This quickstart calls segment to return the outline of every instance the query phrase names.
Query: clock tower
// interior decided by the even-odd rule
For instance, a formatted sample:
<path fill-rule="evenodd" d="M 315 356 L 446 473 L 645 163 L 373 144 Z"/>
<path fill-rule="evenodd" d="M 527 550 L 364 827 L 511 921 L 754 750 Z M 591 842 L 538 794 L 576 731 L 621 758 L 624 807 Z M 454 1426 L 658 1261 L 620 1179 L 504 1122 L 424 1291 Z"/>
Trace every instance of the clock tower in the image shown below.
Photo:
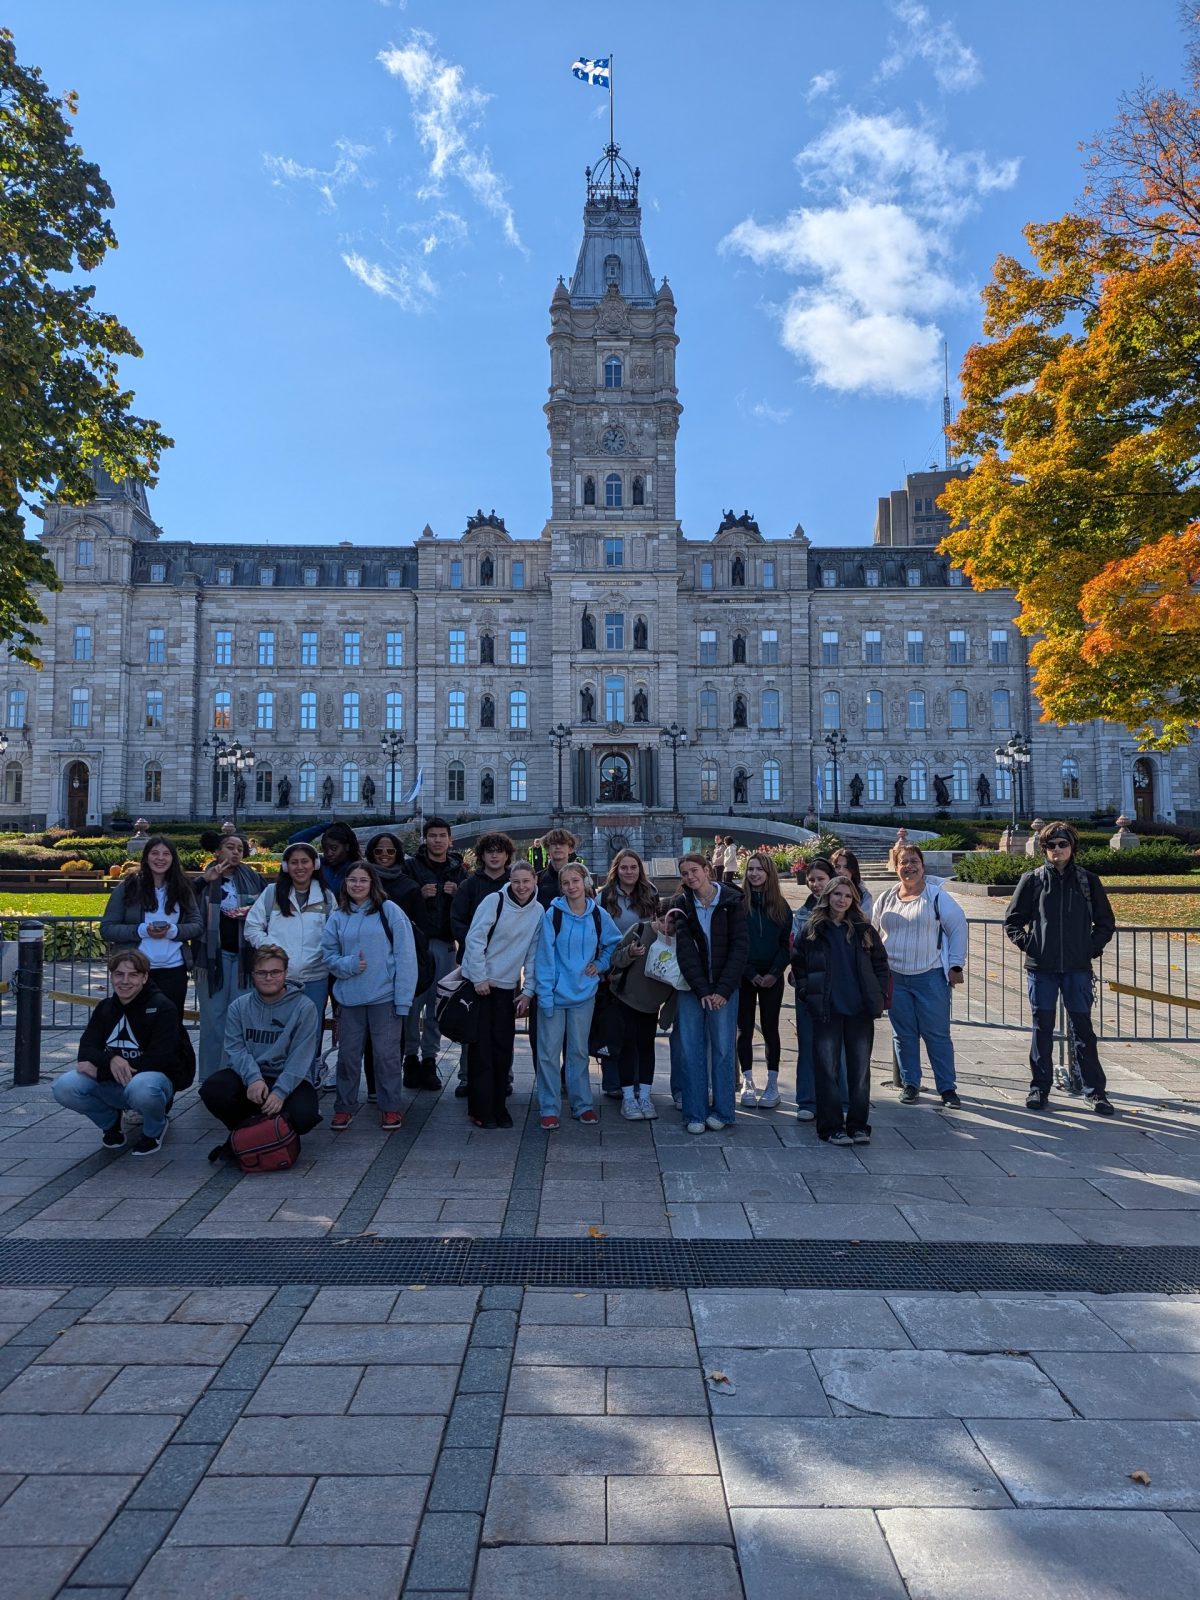
<path fill-rule="evenodd" d="M 611 143 L 597 167 L 588 169 L 583 241 L 569 287 L 560 279 L 551 303 L 551 380 L 546 411 L 550 434 L 552 520 L 616 524 L 675 521 L 675 439 L 680 411 L 675 380 L 675 302 L 666 280 L 656 291 L 642 240 L 638 169 L 631 169 Z"/>

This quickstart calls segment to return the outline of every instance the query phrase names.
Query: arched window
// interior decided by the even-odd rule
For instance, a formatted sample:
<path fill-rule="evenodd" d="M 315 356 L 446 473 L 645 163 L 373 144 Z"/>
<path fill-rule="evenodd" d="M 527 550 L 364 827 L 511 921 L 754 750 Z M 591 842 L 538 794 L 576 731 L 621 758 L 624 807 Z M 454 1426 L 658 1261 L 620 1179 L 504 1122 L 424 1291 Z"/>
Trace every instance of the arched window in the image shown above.
<path fill-rule="evenodd" d="M 360 697 L 358 693 L 353 691 L 343 694 L 343 709 L 342 726 L 344 730 L 356 730 L 360 728 Z"/>
<path fill-rule="evenodd" d="M 9 762 L 5 768 L 3 794 L 5 803 L 12 805 L 21 803 L 23 792 L 23 768 L 19 762 Z"/>
<path fill-rule="evenodd" d="M 450 692 L 448 696 L 448 728 L 453 729 L 466 729 L 466 696 L 464 691 L 456 690 Z"/>
<path fill-rule="evenodd" d="M 840 692 L 835 690 L 827 690 L 822 693 L 822 729 L 827 730 L 838 730 L 841 725 L 840 702 Z"/>
<path fill-rule="evenodd" d="M 480 635 L 480 664 L 494 664 L 494 638 L 489 632 Z"/>
<path fill-rule="evenodd" d="M 5 727 L 10 730 L 20 730 L 25 725 L 27 700 L 26 691 L 22 688 L 9 689 L 6 699 L 6 712 Z"/>
<path fill-rule="evenodd" d="M 966 690 L 952 689 L 949 694 L 949 730 L 954 731 L 966 731 L 968 727 L 968 694 Z"/>
<path fill-rule="evenodd" d="M 509 803 L 525 803 L 528 798 L 528 777 L 526 762 L 518 760 L 511 763 L 509 770 Z"/>
<path fill-rule="evenodd" d="M 610 355 L 604 362 L 604 386 L 608 389 L 620 389 L 623 385 L 623 367 L 621 359 L 615 355 Z"/>
<path fill-rule="evenodd" d="M 485 695 L 481 697 L 480 708 L 480 728 L 495 728 L 495 703 L 492 695 Z"/>
<path fill-rule="evenodd" d="M 273 772 L 271 766 L 259 765 L 255 767 L 255 799 L 257 804 L 270 805 L 272 800 L 273 784 Z"/>
<path fill-rule="evenodd" d="M 926 727 L 926 704 L 924 690 L 910 690 L 907 699 L 907 729 L 911 731 L 923 731 Z"/>
<path fill-rule="evenodd" d="M 620 473 L 611 473 L 606 476 L 605 483 L 605 504 L 607 508 L 622 508 L 623 502 L 622 479 Z"/>
<path fill-rule="evenodd" d="M 632 483 L 632 504 L 635 506 L 644 506 L 644 482 L 641 476 L 635 476 Z"/>
<path fill-rule="evenodd" d="M 317 769 L 313 763 L 306 762 L 300 765 L 298 776 L 298 804 L 311 804 L 316 801 L 317 789 Z"/>
<path fill-rule="evenodd" d="M 299 727 L 301 731 L 316 731 L 318 724 L 318 717 L 317 694 L 310 691 L 302 692 L 299 698 Z"/>
<path fill-rule="evenodd" d="M 215 691 L 213 697 L 213 707 L 212 728 L 219 731 L 229 730 L 232 725 L 232 696 L 230 691 Z"/>
<path fill-rule="evenodd" d="M 866 778 L 866 797 L 868 802 L 883 803 L 885 796 L 886 772 L 884 766 L 878 762 L 872 762 L 868 764 Z"/>
<path fill-rule="evenodd" d="M 145 764 L 144 773 L 143 802 L 148 803 L 161 803 L 162 797 L 162 768 L 156 761 Z"/>
<path fill-rule="evenodd" d="M 719 801 L 719 784 L 717 764 L 709 759 L 702 763 L 700 770 L 700 804 L 705 805 L 716 805 Z"/>
<path fill-rule="evenodd" d="M 1061 764 L 1062 796 L 1063 800 L 1078 800 L 1080 796 L 1080 770 L 1078 761 L 1072 757 L 1065 757 Z"/>
<path fill-rule="evenodd" d="M 385 698 L 385 729 L 392 731 L 403 731 L 403 694 L 398 691 L 389 691 Z"/>
<path fill-rule="evenodd" d="M 528 696 L 525 691 L 517 690 L 511 692 L 509 698 L 509 726 L 511 730 L 523 730 L 528 729 Z"/>
<path fill-rule="evenodd" d="M 840 810 L 840 774 L 831 761 L 827 761 L 820 769 L 820 785 L 822 800 L 825 807 L 832 811 Z"/>
<path fill-rule="evenodd" d="M 70 700 L 70 726 L 74 729 L 87 729 L 90 725 L 90 689 L 84 686 L 72 688 Z"/>
<path fill-rule="evenodd" d="M 763 799 L 764 803 L 778 803 L 781 797 L 780 782 L 780 764 L 774 760 L 767 760 L 763 765 L 762 773 Z"/>
<path fill-rule="evenodd" d="M 992 691 L 992 725 L 995 730 L 1007 730 L 1011 729 L 1010 704 L 1010 697 L 1008 689 L 1000 689 Z"/>
<path fill-rule="evenodd" d="M 270 691 L 260 691 L 256 697 L 256 718 L 255 723 L 256 729 L 267 731 L 273 730 L 274 724 L 274 694 Z"/>
<path fill-rule="evenodd" d="M 447 775 L 447 799 L 452 802 L 463 803 L 465 799 L 465 765 L 459 761 L 452 761 L 449 765 Z"/>
<path fill-rule="evenodd" d="M 359 800 L 359 769 L 356 762 L 345 762 L 342 767 L 342 777 L 341 796 L 343 804 L 357 804 Z"/>
<path fill-rule="evenodd" d="M 700 692 L 699 699 L 699 726 L 704 729 L 713 729 L 717 728 L 718 704 L 718 698 L 716 690 L 706 689 Z"/>
<path fill-rule="evenodd" d="M 596 502 L 596 488 L 594 478 L 589 475 L 585 478 L 583 488 L 583 502 L 585 506 L 594 506 Z"/>
<path fill-rule="evenodd" d="M 486 768 L 480 775 L 480 804 L 486 806 L 495 805 L 495 782 L 494 773 Z"/>
<path fill-rule="evenodd" d="M 969 802 L 971 798 L 971 787 L 969 766 L 965 761 L 959 760 L 953 764 L 951 779 L 951 794 L 953 802 Z"/>
<path fill-rule="evenodd" d="M 605 707 L 605 721 L 625 723 L 625 680 L 619 676 L 607 676 L 604 681 Z"/>
<path fill-rule="evenodd" d="M 909 798 L 911 802 L 923 802 L 927 800 L 927 768 L 923 761 L 918 760 L 911 763 L 909 771 Z"/>

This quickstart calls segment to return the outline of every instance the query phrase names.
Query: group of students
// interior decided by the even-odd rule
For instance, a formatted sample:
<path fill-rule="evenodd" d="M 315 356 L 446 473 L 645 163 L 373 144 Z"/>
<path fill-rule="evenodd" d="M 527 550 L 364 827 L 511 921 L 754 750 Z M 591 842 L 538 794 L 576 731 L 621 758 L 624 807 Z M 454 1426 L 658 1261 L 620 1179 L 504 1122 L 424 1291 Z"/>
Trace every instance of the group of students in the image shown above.
<path fill-rule="evenodd" d="M 680 858 L 681 891 L 664 904 L 635 850 L 619 850 L 598 890 L 565 828 L 545 835 L 540 873 L 502 832 L 482 835 L 469 873 L 445 819 L 430 817 L 411 859 L 396 834 L 380 832 L 362 849 L 353 830 L 337 822 L 293 838 L 270 885 L 248 864 L 245 838 L 230 832 L 201 876 L 190 881 L 169 838 L 148 839 L 137 872 L 113 893 L 102 921 L 113 991 L 88 1022 L 75 1068 L 55 1081 L 55 1098 L 94 1120 L 109 1148 L 123 1146 L 122 1113 L 137 1110 L 143 1121 L 135 1155 L 160 1147 L 172 1098 L 195 1074 L 191 1046 L 180 1018 L 192 969 L 200 1012 L 199 1095 L 230 1130 L 257 1113 L 283 1111 L 299 1135 L 320 1121 L 317 1085 L 324 1012 L 334 1002 L 338 1045 L 333 1130 L 345 1130 L 358 1110 L 363 1071 L 385 1132 L 403 1126 L 403 1090 L 438 1089 L 437 985 L 457 967 L 477 997 L 477 1033 L 461 1054 L 459 1094 L 477 1128 L 508 1128 L 517 1018 L 528 1015 L 541 1127 L 559 1128 L 564 1088 L 571 1117 L 596 1125 L 588 1055 L 602 1055 L 605 1085 L 628 1120 L 652 1119 L 656 1033 L 670 1029 L 671 1097 L 692 1135 L 733 1126 L 738 1088 L 743 1106 L 779 1106 L 780 1017 L 786 983 L 796 987 L 796 1116 L 832 1145 L 869 1143 L 869 1070 L 876 1018 L 890 1012 L 905 1105 L 919 1100 L 923 1042 L 943 1105 L 958 1108 L 949 1002 L 966 962 L 966 917 L 910 842 L 896 850 L 896 882 L 872 901 L 852 851 L 806 863 L 808 899 L 793 915 L 769 854 L 750 854 L 741 888 L 723 882 L 703 853 Z M 1099 880 L 1076 864 L 1069 825 L 1044 829 L 1048 865 L 1025 875 L 1012 898 L 1005 929 L 1025 953 L 1034 1016 L 1029 1109 L 1046 1106 L 1055 996 L 1064 995 L 1089 1097 L 1097 1113 L 1111 1114 L 1090 1019 L 1090 962 L 1112 935 L 1113 917 Z M 766 1086 L 754 1084 L 755 1025 L 766 1048 Z"/>

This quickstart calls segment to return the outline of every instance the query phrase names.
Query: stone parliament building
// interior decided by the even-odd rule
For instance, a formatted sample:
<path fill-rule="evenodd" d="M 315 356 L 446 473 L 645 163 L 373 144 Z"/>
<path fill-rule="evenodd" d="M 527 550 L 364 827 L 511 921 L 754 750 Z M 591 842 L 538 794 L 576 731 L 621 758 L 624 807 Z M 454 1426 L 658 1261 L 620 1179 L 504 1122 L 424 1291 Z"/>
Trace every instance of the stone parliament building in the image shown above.
<path fill-rule="evenodd" d="M 254 750 L 238 796 L 242 818 L 390 815 L 394 782 L 400 817 L 419 774 L 422 811 L 493 822 L 528 838 L 561 815 L 597 865 L 625 841 L 649 855 L 677 849 L 682 835 L 736 830 L 744 839 L 820 807 L 864 822 L 893 811 L 1008 814 L 1011 782 L 994 753 L 1015 731 L 1031 736 L 1024 811 L 1069 817 L 1118 808 L 1143 819 L 1187 820 L 1197 815 L 1197 769 L 1188 750 L 1147 755 L 1123 729 L 1099 723 L 1067 728 L 1040 723 L 1010 593 L 976 591 L 933 549 L 946 524 L 934 501 L 945 475 L 923 472 L 880 502 L 873 544 L 815 548 L 798 525 L 788 537 L 765 537 L 749 511 L 726 510 L 710 536 L 686 539 L 676 516 L 676 306 L 669 284 L 652 279 L 641 232 L 638 180 L 612 145 L 587 181 L 582 247 L 569 285 L 560 280 L 550 302 L 550 517 L 536 537 L 514 537 L 498 514 L 478 510 L 455 539 L 424 532 L 407 546 L 203 544 L 162 538 L 140 484 L 116 485 L 99 469 L 91 505 L 48 505 L 41 540 L 64 585 L 46 597 L 41 673 L 9 661 L 0 689 L 7 743 L 0 788 L 0 826 L 101 824 L 118 809 L 153 820 L 230 814 L 232 778 L 202 748 L 212 734 Z M 847 739 L 834 767 L 825 744 L 830 732 Z M 382 734 L 403 741 L 391 766 Z"/>

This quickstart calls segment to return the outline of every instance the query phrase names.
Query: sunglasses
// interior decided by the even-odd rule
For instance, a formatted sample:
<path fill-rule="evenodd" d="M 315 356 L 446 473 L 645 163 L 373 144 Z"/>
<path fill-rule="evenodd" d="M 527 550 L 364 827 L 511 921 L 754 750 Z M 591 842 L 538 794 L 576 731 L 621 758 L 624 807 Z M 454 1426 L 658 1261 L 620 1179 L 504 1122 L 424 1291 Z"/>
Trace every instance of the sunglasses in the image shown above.
<path fill-rule="evenodd" d="M 1071 845 L 1070 841 L 1065 839 L 1053 839 L 1046 842 L 1046 850 L 1055 849 L 1070 849 Z"/>

